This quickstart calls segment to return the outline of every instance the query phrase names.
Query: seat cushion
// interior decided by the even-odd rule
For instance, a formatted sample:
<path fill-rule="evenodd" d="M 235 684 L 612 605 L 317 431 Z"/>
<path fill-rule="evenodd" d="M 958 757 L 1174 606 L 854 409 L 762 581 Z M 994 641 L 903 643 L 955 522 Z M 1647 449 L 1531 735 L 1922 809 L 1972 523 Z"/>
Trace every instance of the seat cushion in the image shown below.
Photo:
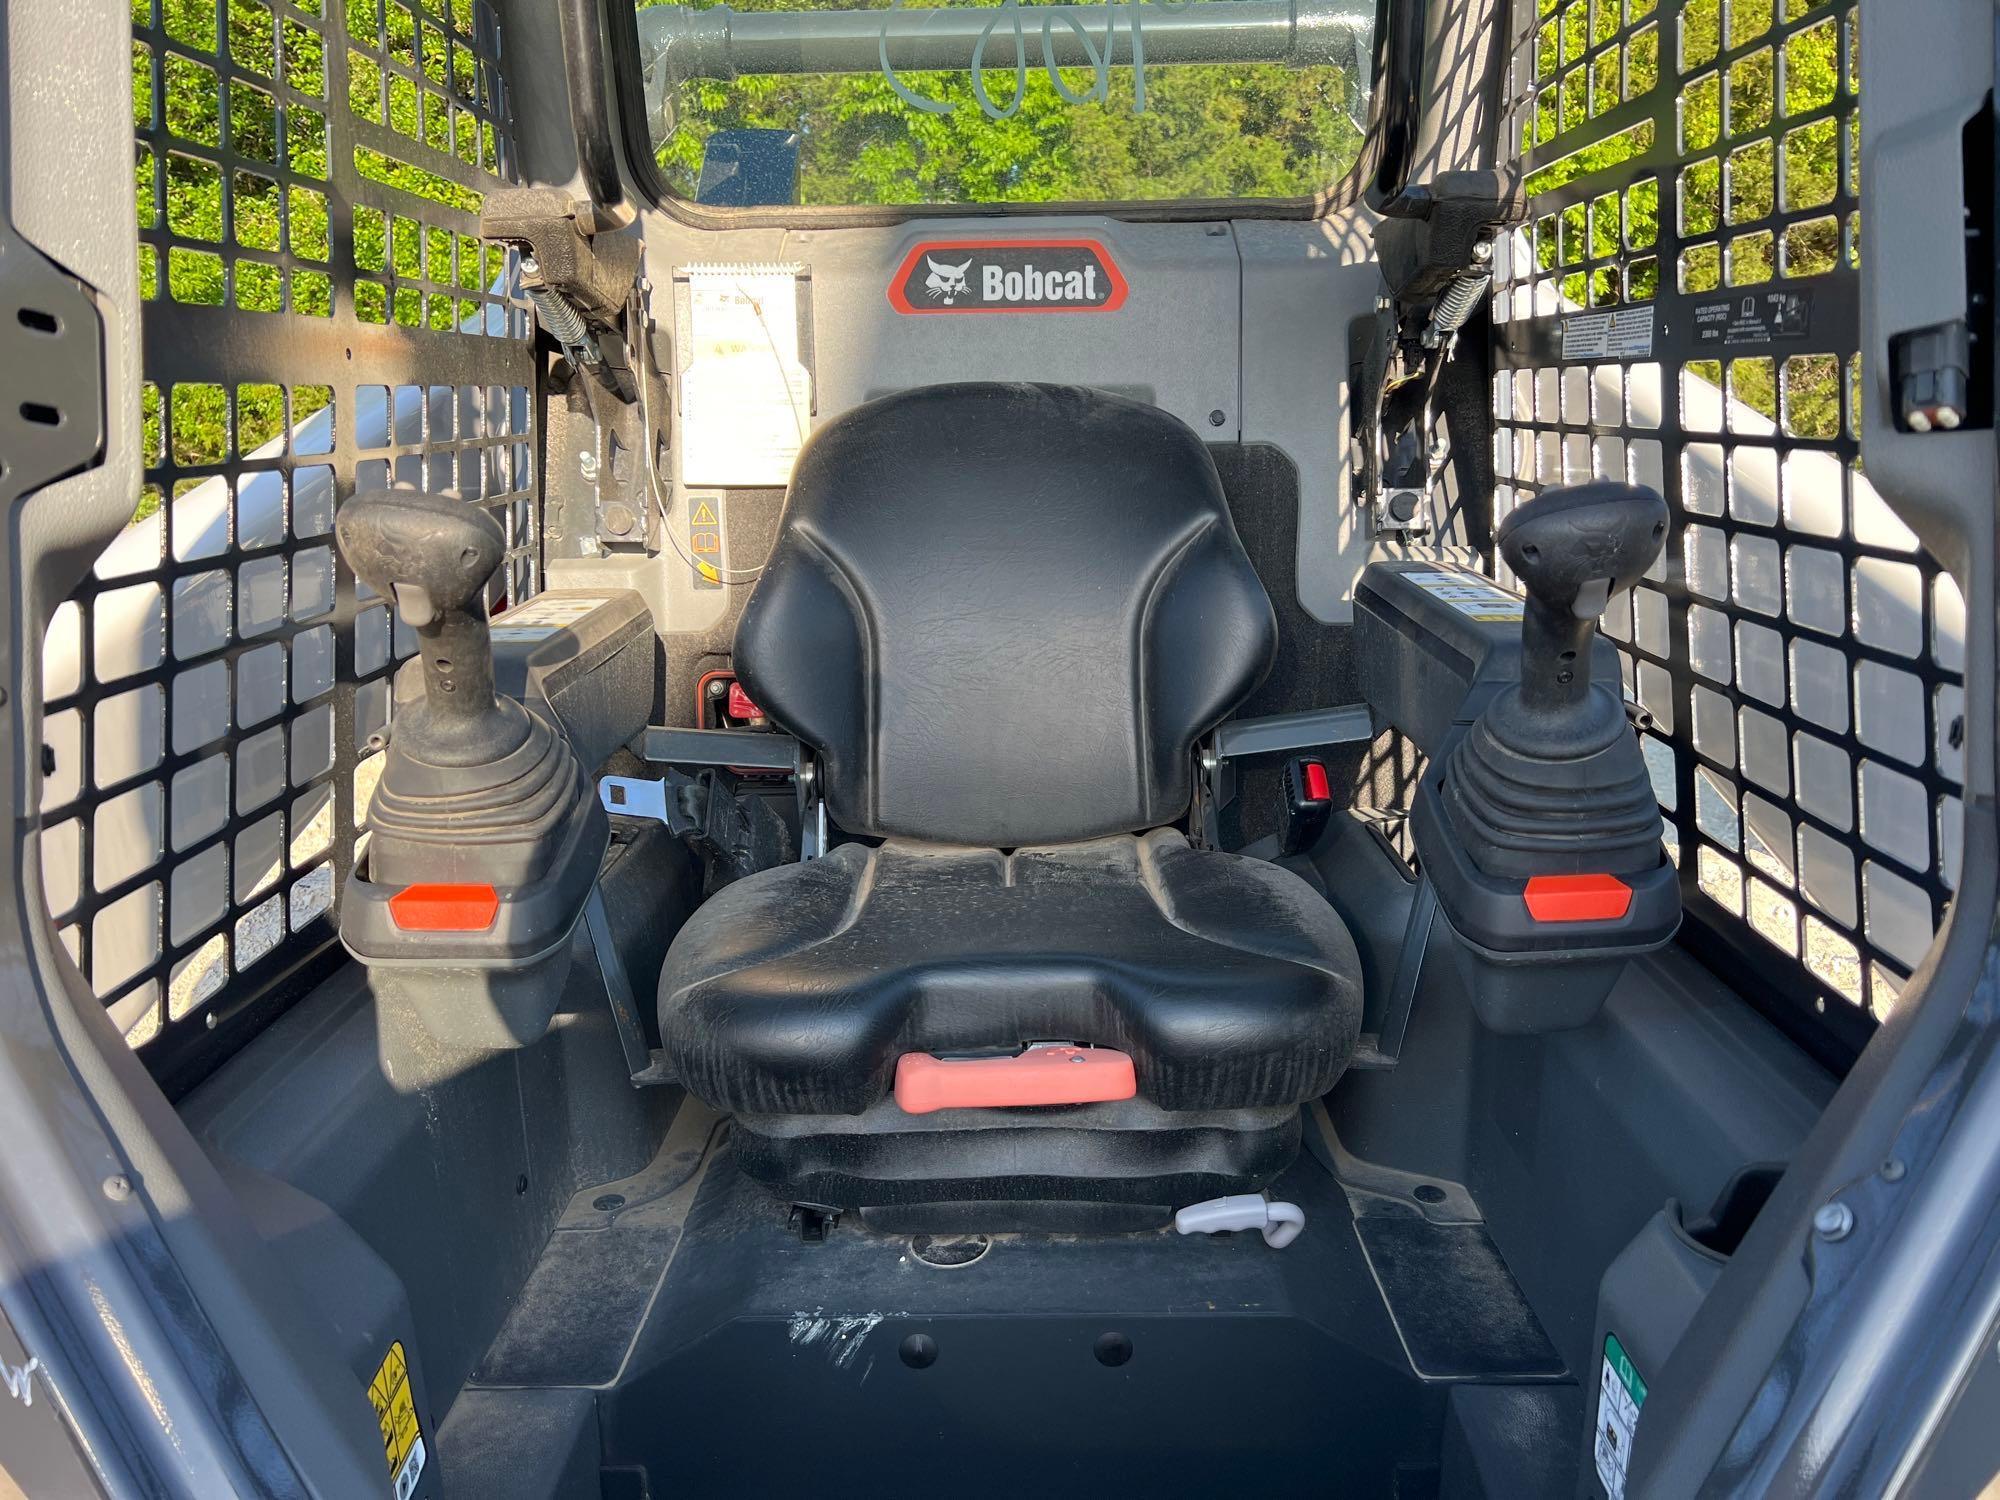
<path fill-rule="evenodd" d="M 659 1001 L 663 1047 L 689 1088 L 713 1107 L 741 1114 L 860 1114 L 889 1096 L 902 1053 L 1007 1050 L 1050 1039 L 1116 1047 L 1133 1057 L 1140 1097 L 1170 1112 L 1297 1105 L 1330 1089 L 1352 1053 L 1360 1023 L 1360 969 L 1350 935 L 1326 901 L 1292 873 L 1258 860 L 1191 848 L 1179 833 L 1159 831 L 1007 853 L 889 841 L 878 848 L 849 843 L 814 861 L 771 869 L 728 886 L 695 912 L 676 938 L 662 971 Z"/>

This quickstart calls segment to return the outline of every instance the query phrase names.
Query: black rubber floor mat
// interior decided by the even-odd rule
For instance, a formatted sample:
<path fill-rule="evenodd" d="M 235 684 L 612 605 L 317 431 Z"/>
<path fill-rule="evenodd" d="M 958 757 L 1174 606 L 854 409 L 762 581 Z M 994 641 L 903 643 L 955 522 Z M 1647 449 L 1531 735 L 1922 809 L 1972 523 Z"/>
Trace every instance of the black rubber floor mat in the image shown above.
<path fill-rule="evenodd" d="M 1305 1210 L 1306 1233 L 1280 1252 L 1254 1234 L 991 1234 L 985 1254 L 947 1267 L 928 1260 L 909 1239 L 844 1219 L 818 1244 L 787 1229 L 786 1205 L 743 1177 L 726 1148 L 711 1162 L 672 1262 L 618 1382 L 598 1397 L 606 1467 L 646 1468 L 655 1496 L 813 1495 L 814 1500 L 867 1500 L 919 1491 L 924 1475 L 944 1476 L 956 1500 L 1144 1495 L 1218 1497 L 1298 1491 L 1419 1500 L 1402 1473 L 1407 1464 L 1435 1468 L 1444 1404 L 1414 1377 L 1356 1237 L 1343 1190 L 1315 1160 L 1299 1160 L 1269 1190 Z"/>
<path fill-rule="evenodd" d="M 1414 1370 L 1427 1379 L 1525 1380 L 1562 1378 L 1568 1373 L 1482 1223 L 1434 1223 L 1412 1206 L 1362 1193 L 1349 1194 L 1357 1234 Z"/>
<path fill-rule="evenodd" d="M 590 1386 L 606 1384 L 616 1377 L 681 1233 L 677 1228 L 620 1225 L 605 1229 L 556 1231 L 531 1275 L 509 1317 L 471 1378 L 475 1384 L 494 1386 Z"/>

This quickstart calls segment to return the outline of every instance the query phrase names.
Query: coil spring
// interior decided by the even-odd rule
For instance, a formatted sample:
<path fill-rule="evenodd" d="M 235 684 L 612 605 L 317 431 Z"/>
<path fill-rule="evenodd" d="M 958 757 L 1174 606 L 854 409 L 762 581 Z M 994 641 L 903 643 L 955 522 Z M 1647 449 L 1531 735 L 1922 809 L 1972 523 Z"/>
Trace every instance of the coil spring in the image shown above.
<path fill-rule="evenodd" d="M 1460 273 L 1438 296 L 1430 320 L 1430 338 L 1426 341 L 1434 347 L 1446 341 L 1468 320 L 1484 295 L 1490 281 L 1490 270 Z"/>
<path fill-rule="evenodd" d="M 565 348 L 584 350 L 586 362 L 594 362 L 595 350 L 583 319 L 565 297 L 548 287 L 528 287 L 526 291 L 538 314 L 543 327 Z"/>

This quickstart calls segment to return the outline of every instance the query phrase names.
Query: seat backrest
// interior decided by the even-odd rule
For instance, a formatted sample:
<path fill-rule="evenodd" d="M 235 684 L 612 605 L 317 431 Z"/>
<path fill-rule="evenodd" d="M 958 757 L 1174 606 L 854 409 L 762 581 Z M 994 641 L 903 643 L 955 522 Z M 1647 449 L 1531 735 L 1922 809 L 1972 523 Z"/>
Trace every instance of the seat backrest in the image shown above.
<path fill-rule="evenodd" d="M 734 666 L 761 708 L 818 752 L 828 813 L 850 832 L 994 847 L 1070 841 L 1173 823 L 1190 803 L 1190 746 L 1260 683 L 1276 650 L 1276 618 L 1236 535 L 1211 458 L 1190 428 L 1154 407 L 1088 390 L 1050 385 L 969 383 L 920 388 L 882 398 L 839 416 L 810 438 L 797 459 L 775 548 L 738 625 Z"/>

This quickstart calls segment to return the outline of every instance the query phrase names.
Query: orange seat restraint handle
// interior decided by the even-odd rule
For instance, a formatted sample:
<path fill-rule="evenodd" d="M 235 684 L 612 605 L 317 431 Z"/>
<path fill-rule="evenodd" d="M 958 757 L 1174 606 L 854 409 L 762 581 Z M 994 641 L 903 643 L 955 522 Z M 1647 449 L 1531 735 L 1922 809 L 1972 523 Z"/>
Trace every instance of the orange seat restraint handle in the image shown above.
<path fill-rule="evenodd" d="M 1574 874 L 1570 875 L 1539 875 L 1528 879 L 1523 893 L 1525 903 L 1533 920 L 1538 923 L 1557 923 L 1621 919 L 1626 915 L 1631 905 L 1632 890 L 1625 882 L 1610 874 Z"/>
<path fill-rule="evenodd" d="M 1131 1057 L 1114 1049 L 1051 1045 L 1031 1047 L 1015 1056 L 944 1059 L 925 1053 L 907 1053 L 898 1059 L 894 1092 L 898 1104 L 905 1113 L 924 1114 L 943 1109 L 1078 1104 L 1124 1100 L 1136 1095 L 1136 1077 Z"/>

